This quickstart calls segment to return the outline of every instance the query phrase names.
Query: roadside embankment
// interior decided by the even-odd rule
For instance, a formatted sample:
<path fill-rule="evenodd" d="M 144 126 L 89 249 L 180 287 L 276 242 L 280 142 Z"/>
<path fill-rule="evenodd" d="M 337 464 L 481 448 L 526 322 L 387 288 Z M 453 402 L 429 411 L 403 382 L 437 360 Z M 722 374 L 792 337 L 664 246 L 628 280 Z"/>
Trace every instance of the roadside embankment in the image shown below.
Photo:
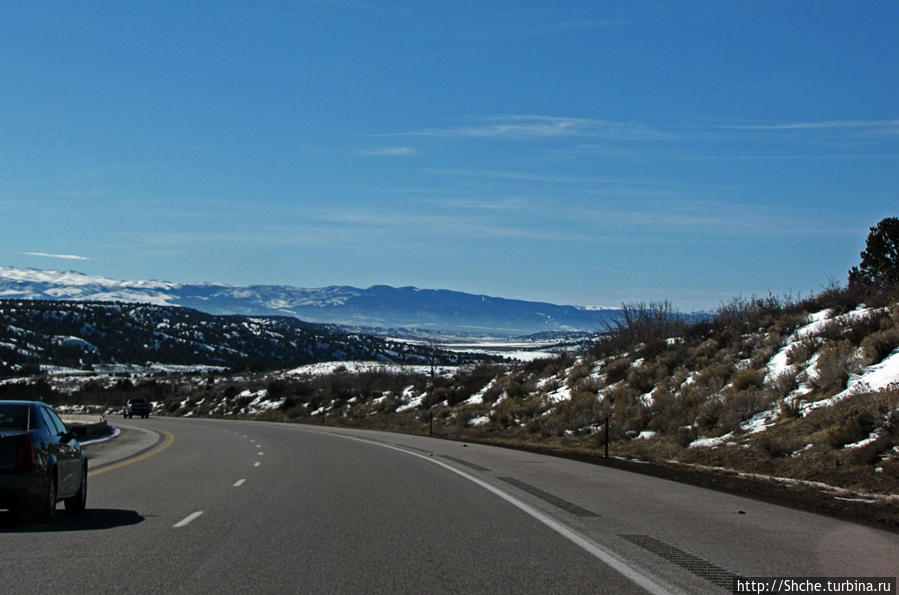
<path fill-rule="evenodd" d="M 106 417 L 102 415 L 84 414 L 64 414 L 60 416 L 63 421 L 73 432 L 80 442 L 84 442 L 108 437 L 112 435 L 114 431 L 112 427 L 108 424 Z"/>

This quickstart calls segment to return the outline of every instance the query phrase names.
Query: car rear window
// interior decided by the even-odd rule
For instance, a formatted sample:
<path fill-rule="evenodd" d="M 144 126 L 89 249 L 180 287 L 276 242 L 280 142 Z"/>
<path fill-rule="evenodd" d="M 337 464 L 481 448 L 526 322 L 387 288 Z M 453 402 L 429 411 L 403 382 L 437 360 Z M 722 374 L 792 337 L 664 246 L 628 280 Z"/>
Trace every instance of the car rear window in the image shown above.
<path fill-rule="evenodd" d="M 25 431 L 29 429 L 29 405 L 7 404 L 0 403 L 0 432 L 14 432 Z"/>

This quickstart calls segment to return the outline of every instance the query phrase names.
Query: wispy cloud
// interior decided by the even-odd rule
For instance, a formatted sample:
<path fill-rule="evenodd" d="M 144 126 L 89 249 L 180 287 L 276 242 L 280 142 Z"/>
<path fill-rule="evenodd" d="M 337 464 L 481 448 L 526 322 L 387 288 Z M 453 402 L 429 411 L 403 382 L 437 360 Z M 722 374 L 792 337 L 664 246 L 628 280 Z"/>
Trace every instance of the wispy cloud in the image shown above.
<path fill-rule="evenodd" d="M 833 120 L 829 121 L 805 122 L 796 122 L 769 124 L 760 123 L 746 124 L 733 124 L 719 125 L 720 129 L 773 131 L 784 130 L 817 130 L 840 129 L 866 129 L 885 130 L 891 132 L 899 133 L 899 120 Z"/>
<path fill-rule="evenodd" d="M 588 118 L 566 117 L 539 115 L 499 115 L 481 118 L 474 123 L 457 127 L 388 133 L 376 136 L 406 136 L 471 138 L 541 139 L 567 137 L 587 137 L 623 140 L 660 140 L 672 138 L 671 134 L 657 130 L 638 122 L 618 122 Z"/>
<path fill-rule="evenodd" d="M 376 156 L 412 156 L 417 154 L 417 152 L 414 148 L 406 146 L 380 146 L 360 151 L 363 155 Z"/>
<path fill-rule="evenodd" d="M 27 251 L 23 254 L 30 256 L 50 258 L 67 260 L 86 261 L 90 259 L 82 256 L 67 254 L 56 254 L 41 252 Z"/>

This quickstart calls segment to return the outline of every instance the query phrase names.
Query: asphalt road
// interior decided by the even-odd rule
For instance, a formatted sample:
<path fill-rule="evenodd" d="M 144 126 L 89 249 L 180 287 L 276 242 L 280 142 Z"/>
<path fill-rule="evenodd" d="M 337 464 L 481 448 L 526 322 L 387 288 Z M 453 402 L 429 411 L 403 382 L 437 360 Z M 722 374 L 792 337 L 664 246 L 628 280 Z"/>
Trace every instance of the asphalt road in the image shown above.
<path fill-rule="evenodd" d="M 0 510 L 0 589 L 41 593 L 99 592 L 408 593 L 533 593 L 728 592 L 734 576 L 896 576 L 899 571 L 899 535 L 660 479 L 528 453 L 411 436 L 270 423 L 167 418 L 123 422 L 123 435 L 109 443 L 92 446 L 88 506 L 84 515 L 47 524 L 17 525 L 10 514 Z"/>

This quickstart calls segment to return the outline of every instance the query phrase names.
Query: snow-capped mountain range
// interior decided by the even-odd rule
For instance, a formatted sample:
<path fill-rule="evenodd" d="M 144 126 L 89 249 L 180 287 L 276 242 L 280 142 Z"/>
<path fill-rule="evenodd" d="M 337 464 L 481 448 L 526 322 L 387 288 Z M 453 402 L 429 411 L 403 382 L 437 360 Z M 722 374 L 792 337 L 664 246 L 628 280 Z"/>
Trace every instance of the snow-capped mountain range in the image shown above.
<path fill-rule="evenodd" d="M 552 331 L 572 332 L 579 331 L 594 332 L 602 329 L 607 321 L 617 313 L 615 309 L 578 307 L 500 298 L 452 291 L 378 285 L 363 289 L 346 286 L 333 286 L 311 289 L 277 285 L 234 286 L 210 283 L 183 284 L 160 281 L 138 281 L 117 280 L 70 271 L 41 270 L 28 268 L 0 267 L 0 298 L 43 300 L 108 301 L 189 307 L 212 314 L 268 315 L 292 316 L 305 321 L 374 328 L 402 328 L 510 336 Z"/>

